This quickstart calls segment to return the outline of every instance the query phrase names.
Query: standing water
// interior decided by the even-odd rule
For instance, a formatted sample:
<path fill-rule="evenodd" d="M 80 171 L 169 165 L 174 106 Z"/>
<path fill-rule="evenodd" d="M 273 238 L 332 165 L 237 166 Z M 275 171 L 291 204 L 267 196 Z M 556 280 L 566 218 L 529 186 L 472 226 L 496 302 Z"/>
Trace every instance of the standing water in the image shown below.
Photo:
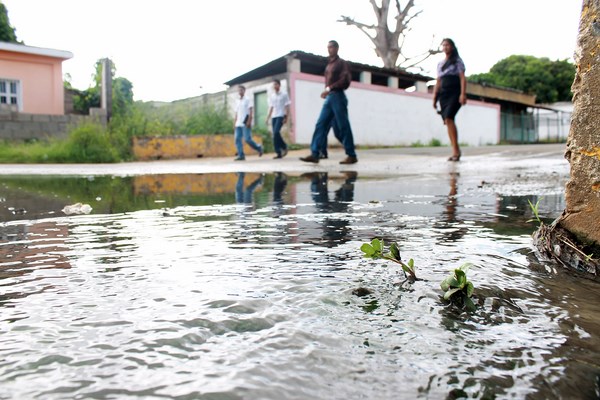
<path fill-rule="evenodd" d="M 580 399 L 598 398 L 600 373 L 600 286 L 593 281 L 537 260 L 530 241 L 536 226 L 529 203 L 539 203 L 540 214 L 549 222 L 564 210 L 565 171 L 528 176 L 526 171 L 514 171 L 487 181 L 480 176 L 452 171 L 442 174 L 403 176 L 360 176 L 354 172 L 271 173 L 141 175 L 132 177 L 0 177 L 0 399 L 443 399 L 447 398 Z M 444 303 L 440 283 L 452 270 L 467 262 L 473 264 L 467 275 L 474 285 L 477 310 L 469 315 Z M 360 246 L 376 237 L 399 244 L 403 260 L 414 259 L 418 281 L 410 284 L 396 264 L 363 258 Z M 64 213 L 63 207 L 79 203 L 91 205 L 92 213 Z"/>

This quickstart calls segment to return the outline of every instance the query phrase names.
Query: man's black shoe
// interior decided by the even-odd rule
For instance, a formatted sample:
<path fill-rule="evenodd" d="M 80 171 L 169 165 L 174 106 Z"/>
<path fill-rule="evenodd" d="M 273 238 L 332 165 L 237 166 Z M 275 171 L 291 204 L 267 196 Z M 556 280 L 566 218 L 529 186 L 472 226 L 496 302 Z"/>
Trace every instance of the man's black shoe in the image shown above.
<path fill-rule="evenodd" d="M 358 158 L 349 156 L 344 159 L 345 160 L 340 161 L 340 164 L 353 164 L 358 162 Z"/>
<path fill-rule="evenodd" d="M 318 161 L 320 160 L 312 155 L 310 155 L 306 157 L 300 157 L 300 160 L 304 162 L 316 163 L 320 162 Z"/>

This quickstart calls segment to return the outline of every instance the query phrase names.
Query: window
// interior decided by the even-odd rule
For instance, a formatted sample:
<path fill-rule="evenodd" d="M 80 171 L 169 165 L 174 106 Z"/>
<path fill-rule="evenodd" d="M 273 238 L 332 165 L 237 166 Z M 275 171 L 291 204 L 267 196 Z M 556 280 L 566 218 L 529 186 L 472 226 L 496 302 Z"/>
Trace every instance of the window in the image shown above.
<path fill-rule="evenodd" d="M 0 106 L 4 104 L 15 106 L 19 109 L 20 103 L 19 86 L 19 82 L 14 80 L 10 80 L 0 79 Z"/>

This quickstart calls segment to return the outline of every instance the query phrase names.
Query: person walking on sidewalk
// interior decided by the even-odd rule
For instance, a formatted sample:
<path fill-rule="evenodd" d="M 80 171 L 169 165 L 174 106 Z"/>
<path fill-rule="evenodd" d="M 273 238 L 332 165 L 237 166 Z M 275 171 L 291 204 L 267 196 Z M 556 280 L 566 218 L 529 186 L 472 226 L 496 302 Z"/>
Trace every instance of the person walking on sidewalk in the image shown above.
<path fill-rule="evenodd" d="M 281 85 L 280 80 L 274 78 L 273 85 L 274 90 L 269 99 L 269 109 L 266 121 L 267 126 L 270 119 L 272 124 L 273 143 L 276 154 L 274 158 L 279 159 L 285 157 L 288 152 L 288 147 L 281 135 L 282 126 L 286 123 L 289 113 L 289 106 L 291 102 L 287 93 L 281 91 Z"/>
<path fill-rule="evenodd" d="M 351 74 L 349 66 L 347 62 L 338 56 L 339 44 L 334 40 L 330 40 L 327 46 L 329 56 L 329 60 L 325 70 L 325 89 L 321 94 L 321 98 L 325 99 L 313 135 L 310 148 L 311 155 L 299 158 L 305 162 L 318 163 L 320 155 L 327 146 L 327 136 L 333 122 L 338 129 L 339 135 L 345 150 L 347 157 L 339 163 L 342 164 L 353 164 L 358 161 L 357 157 L 351 128 L 348 116 L 348 101 L 344 91 L 350 86 L 351 80 Z"/>
<path fill-rule="evenodd" d="M 441 110 L 439 112 L 447 129 L 450 142 L 453 150 L 453 155 L 447 160 L 456 162 L 460 160 L 461 154 L 458 141 L 458 133 L 455 121 L 455 117 L 461 106 L 466 104 L 466 89 L 465 66 L 452 39 L 446 38 L 442 40 L 442 49 L 446 56 L 445 59 L 440 61 L 437 67 L 437 80 L 434 88 L 433 107 L 437 109 L 436 105 L 439 99 Z"/>
<path fill-rule="evenodd" d="M 252 138 L 251 125 L 252 127 L 253 105 L 252 100 L 245 96 L 245 87 L 241 84 L 238 89 L 239 97 L 236 107 L 236 113 L 234 119 L 234 138 L 237 151 L 237 157 L 234 161 L 240 161 L 245 160 L 245 156 L 244 152 L 242 139 L 251 147 L 258 152 L 259 158 L 263 153 L 263 149 L 262 145 L 258 145 Z"/>

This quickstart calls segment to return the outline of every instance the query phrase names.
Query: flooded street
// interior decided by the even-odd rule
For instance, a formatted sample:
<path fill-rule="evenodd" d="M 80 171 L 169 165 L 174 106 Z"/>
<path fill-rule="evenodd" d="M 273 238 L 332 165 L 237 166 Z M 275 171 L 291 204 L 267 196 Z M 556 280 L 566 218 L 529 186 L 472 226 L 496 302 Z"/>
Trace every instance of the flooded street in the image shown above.
<path fill-rule="evenodd" d="M 600 283 L 562 271 L 558 266 L 537 260 L 530 241 L 536 225 L 529 203 L 538 204 L 541 217 L 549 223 L 565 208 L 564 187 L 570 170 L 560 154 L 477 154 L 476 148 L 460 163 L 448 163 L 437 155 L 421 156 L 417 150 L 389 162 L 393 149 L 365 153 L 353 170 L 340 168 L 335 160 L 310 168 L 291 159 L 277 166 L 258 158 L 240 166 L 214 162 L 212 174 L 207 160 L 186 164 L 178 162 L 160 164 L 123 166 L 108 174 L 101 166 L 82 166 L 79 174 L 50 165 L 42 175 L 40 166 L 25 166 L 25 173 L 15 174 L 8 166 L 0 177 L 0 399 L 439 399 L 464 397 L 484 399 L 591 399 L 600 397 Z M 459 312 L 444 302 L 439 284 L 454 269 L 467 262 L 474 264 L 468 273 L 478 308 L 473 314 Z M 419 281 L 410 284 L 396 264 L 363 258 L 360 246 L 376 237 L 399 244 L 403 260 L 414 259 Z M 62 208 L 78 203 L 91 205 L 91 213 L 66 215 Z"/>

